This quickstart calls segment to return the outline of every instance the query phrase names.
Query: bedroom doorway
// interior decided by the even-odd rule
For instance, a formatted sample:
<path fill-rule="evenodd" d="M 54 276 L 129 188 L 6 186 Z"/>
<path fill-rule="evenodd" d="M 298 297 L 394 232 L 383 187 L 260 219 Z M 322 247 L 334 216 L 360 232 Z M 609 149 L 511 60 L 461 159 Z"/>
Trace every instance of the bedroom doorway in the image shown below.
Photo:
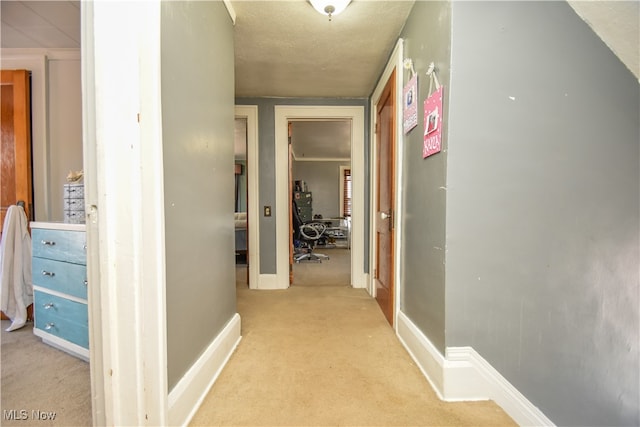
<path fill-rule="evenodd" d="M 235 196 L 234 207 L 235 256 L 236 272 L 236 287 L 241 286 L 248 287 L 249 283 L 249 273 L 248 266 L 249 262 L 248 255 L 247 198 L 248 198 L 247 183 L 247 119 L 244 117 L 236 117 L 234 127 L 234 167 L 235 187 L 234 192 Z"/>
<path fill-rule="evenodd" d="M 259 286 L 258 227 L 259 216 L 258 218 L 257 196 L 258 186 L 257 182 L 258 172 L 257 158 L 258 142 L 258 108 L 254 105 L 239 105 L 235 107 L 234 148 L 235 197 L 234 206 L 234 220 L 236 267 L 236 286 L 243 286 L 255 289 Z"/>

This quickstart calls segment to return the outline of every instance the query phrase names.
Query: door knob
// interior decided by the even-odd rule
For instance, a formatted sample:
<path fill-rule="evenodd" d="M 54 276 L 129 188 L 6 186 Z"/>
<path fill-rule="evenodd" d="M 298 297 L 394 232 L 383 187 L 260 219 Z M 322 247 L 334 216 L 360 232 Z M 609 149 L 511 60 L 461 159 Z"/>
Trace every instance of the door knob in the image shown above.
<path fill-rule="evenodd" d="M 380 216 L 382 220 L 387 219 L 391 217 L 391 214 L 389 213 L 384 212 L 380 212 Z"/>

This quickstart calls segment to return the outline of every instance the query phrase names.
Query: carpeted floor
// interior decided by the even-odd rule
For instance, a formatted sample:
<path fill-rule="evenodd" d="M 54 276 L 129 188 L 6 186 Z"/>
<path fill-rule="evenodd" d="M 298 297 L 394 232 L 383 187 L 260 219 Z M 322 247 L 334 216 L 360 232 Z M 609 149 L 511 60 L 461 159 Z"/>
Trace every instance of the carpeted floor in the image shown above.
<path fill-rule="evenodd" d="M 493 402 L 446 403 L 439 400 L 418 368 L 403 348 L 375 302 L 365 291 L 348 287 L 348 251 L 331 254 L 332 250 L 321 250 L 331 256 L 331 260 L 318 264 L 296 264 L 294 286 L 284 291 L 251 291 L 246 284 L 246 266 L 238 266 L 236 284 L 243 339 L 191 422 L 195 426 L 437 426 L 514 426 L 514 422 Z M 43 343 L 32 333 L 32 325 L 10 333 L 4 332 L 10 321 L 2 321 L 0 402 L 3 426 L 22 425 L 90 426 L 91 422 L 89 364 Z M 56 414 L 53 420 L 35 420 L 36 411 Z"/>
<path fill-rule="evenodd" d="M 325 259 L 320 262 L 304 261 L 293 264 L 293 273 L 294 279 L 293 286 L 324 286 L 351 285 L 350 270 L 351 255 L 350 250 L 342 248 L 317 248 L 315 252 L 329 256 L 329 259 Z"/>
<path fill-rule="evenodd" d="M 0 340 L 1 363 L 0 403 L 1 411 L 0 426 L 45 426 L 49 425 L 66 426 L 90 426 L 92 422 L 90 380 L 89 364 L 77 358 L 43 343 L 41 339 L 33 334 L 33 323 L 13 332 L 4 331 L 11 323 L 7 320 L 2 320 Z"/>
<path fill-rule="evenodd" d="M 400 343 L 375 302 L 365 291 L 347 286 L 312 286 L 309 279 L 306 286 L 296 286 L 280 291 L 253 291 L 246 287 L 244 269 L 239 267 L 237 284 L 238 310 L 242 318 L 243 339 L 191 422 L 195 426 L 348 426 L 511 426 L 516 424 L 493 402 L 446 403 L 439 400 L 422 374 Z"/>

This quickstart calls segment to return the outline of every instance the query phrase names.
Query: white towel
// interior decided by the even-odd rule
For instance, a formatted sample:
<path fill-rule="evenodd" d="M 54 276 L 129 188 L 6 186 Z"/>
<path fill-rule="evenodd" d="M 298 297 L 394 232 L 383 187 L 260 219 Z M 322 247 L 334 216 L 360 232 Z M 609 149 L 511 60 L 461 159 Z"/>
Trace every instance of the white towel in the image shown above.
<path fill-rule="evenodd" d="M 27 306 L 33 303 L 33 288 L 31 266 L 31 238 L 28 231 L 26 214 L 22 207 L 14 205 L 9 208 L 5 218 L 0 246 L 0 310 L 13 321 L 7 331 L 12 331 L 23 327 L 27 320 Z"/>

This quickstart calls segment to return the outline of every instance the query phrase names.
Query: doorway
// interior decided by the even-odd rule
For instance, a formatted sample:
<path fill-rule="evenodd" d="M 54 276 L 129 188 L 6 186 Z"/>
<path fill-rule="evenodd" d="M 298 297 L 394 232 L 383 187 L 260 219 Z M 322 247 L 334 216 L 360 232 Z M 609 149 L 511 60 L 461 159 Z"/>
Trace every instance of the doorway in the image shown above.
<path fill-rule="evenodd" d="M 339 286 L 351 284 L 351 249 L 350 245 L 351 203 L 350 173 L 346 174 L 351 168 L 351 139 L 352 121 L 348 119 L 301 119 L 289 121 L 290 137 L 290 183 L 292 190 L 291 216 L 292 220 L 291 268 L 292 278 L 291 284 L 301 286 Z M 344 180 L 345 175 L 350 179 L 345 189 Z M 348 202 L 345 207 L 345 197 Z"/>
<path fill-rule="evenodd" d="M 248 268 L 249 260 L 248 255 L 247 198 L 248 194 L 247 189 L 247 161 L 246 157 L 247 149 L 247 119 L 244 117 L 236 117 L 234 125 L 234 179 L 235 183 L 234 194 L 234 219 L 236 278 L 236 286 L 243 285 L 248 286 L 249 281 L 248 276 Z"/>
<path fill-rule="evenodd" d="M 275 133 L 276 151 L 275 155 L 276 171 L 276 212 L 290 212 L 289 179 L 289 173 L 288 169 L 289 159 L 288 124 L 292 121 L 304 121 L 331 120 L 338 121 L 351 120 L 351 170 L 353 194 L 352 201 L 350 265 L 351 286 L 358 288 L 363 288 L 367 286 L 367 275 L 365 271 L 364 252 L 365 183 L 364 176 L 365 157 L 364 152 L 364 107 L 360 106 L 275 106 Z M 276 272 L 271 289 L 285 289 L 289 287 L 289 255 L 290 251 L 289 232 L 290 228 L 289 215 L 276 215 Z"/>
<path fill-rule="evenodd" d="M 236 151 L 240 152 L 239 157 L 244 157 L 245 173 L 244 183 L 246 190 L 246 199 L 240 202 L 240 207 L 246 211 L 245 227 L 246 241 L 246 261 L 245 278 L 250 289 L 258 289 L 260 285 L 259 270 L 259 220 L 258 197 L 258 178 L 259 174 L 258 155 L 258 107 L 254 105 L 236 105 L 235 110 L 236 123 L 241 124 L 240 129 L 236 129 Z"/>

